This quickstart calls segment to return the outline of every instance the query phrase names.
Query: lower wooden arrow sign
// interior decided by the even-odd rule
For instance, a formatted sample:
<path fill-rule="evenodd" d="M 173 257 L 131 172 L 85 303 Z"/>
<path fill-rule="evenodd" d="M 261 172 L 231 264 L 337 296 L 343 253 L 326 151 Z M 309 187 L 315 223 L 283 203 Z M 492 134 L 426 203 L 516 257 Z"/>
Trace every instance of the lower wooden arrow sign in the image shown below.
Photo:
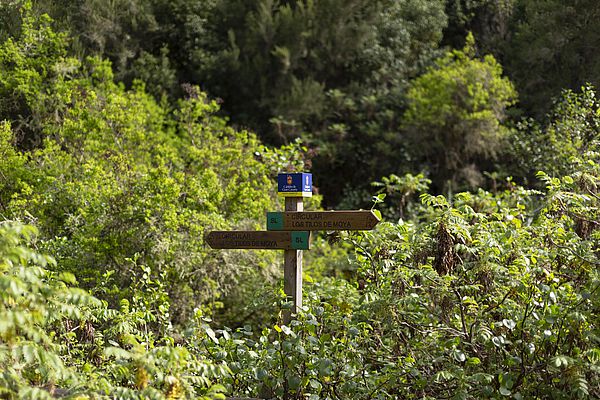
<path fill-rule="evenodd" d="M 271 231 L 277 231 L 281 230 L 290 231 L 344 230 L 372 230 L 379 221 L 379 218 L 370 210 L 365 211 L 360 210 L 356 211 L 325 211 L 303 212 L 267 212 L 267 229 Z"/>
<path fill-rule="evenodd" d="M 213 249 L 273 249 L 296 250 L 306 250 L 310 249 L 310 232 L 270 231 L 212 231 L 206 235 L 205 240 Z"/>

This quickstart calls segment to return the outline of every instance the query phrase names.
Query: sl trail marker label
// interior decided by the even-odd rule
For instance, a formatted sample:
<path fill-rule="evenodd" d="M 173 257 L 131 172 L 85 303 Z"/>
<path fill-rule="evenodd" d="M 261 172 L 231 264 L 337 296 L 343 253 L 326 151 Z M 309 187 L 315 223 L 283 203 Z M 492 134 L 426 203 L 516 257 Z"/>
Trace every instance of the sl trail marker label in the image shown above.
<path fill-rule="evenodd" d="M 325 211 L 303 212 L 303 197 L 312 197 L 312 173 L 284 173 L 278 175 L 278 195 L 285 197 L 285 212 L 267 212 L 267 231 L 212 231 L 206 235 L 205 240 L 213 249 L 284 249 L 284 291 L 293 304 L 292 310 L 284 311 L 283 316 L 284 324 L 291 322 L 292 312 L 297 312 L 302 306 L 302 250 L 310 249 L 310 231 L 327 230 L 372 230 L 380 219 L 371 211 Z"/>
<path fill-rule="evenodd" d="M 303 212 L 267 212 L 267 229 L 270 231 L 308 231 L 331 230 L 371 230 L 378 224 L 379 220 L 375 214 L 370 210 L 364 211 L 361 210 L 357 211 L 325 211 Z"/>
<path fill-rule="evenodd" d="M 310 247 L 309 240 L 310 232 L 262 231 L 212 231 L 206 237 L 206 241 L 213 249 L 268 249 L 299 250 L 308 250 Z"/>

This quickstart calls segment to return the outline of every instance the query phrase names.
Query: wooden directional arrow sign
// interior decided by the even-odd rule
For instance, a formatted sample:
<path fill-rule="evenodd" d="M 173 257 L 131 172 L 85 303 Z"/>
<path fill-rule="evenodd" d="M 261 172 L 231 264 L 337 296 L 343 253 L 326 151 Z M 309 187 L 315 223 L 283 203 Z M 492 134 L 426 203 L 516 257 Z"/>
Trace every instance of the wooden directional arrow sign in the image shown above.
<path fill-rule="evenodd" d="M 214 249 L 262 249 L 307 250 L 310 248 L 309 241 L 310 232 L 289 232 L 283 231 L 279 232 L 261 231 L 211 231 L 205 238 L 206 242 Z"/>
<path fill-rule="evenodd" d="M 318 212 L 267 212 L 267 229 L 270 231 L 306 231 L 329 230 L 371 230 L 380 221 L 372 211 L 320 211 Z"/>

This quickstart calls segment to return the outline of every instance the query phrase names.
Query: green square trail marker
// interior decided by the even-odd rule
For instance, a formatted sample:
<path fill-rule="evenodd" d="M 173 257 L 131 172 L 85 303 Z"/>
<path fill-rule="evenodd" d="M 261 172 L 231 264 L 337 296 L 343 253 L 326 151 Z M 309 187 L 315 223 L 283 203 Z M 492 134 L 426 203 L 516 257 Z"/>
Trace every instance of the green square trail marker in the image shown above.
<path fill-rule="evenodd" d="M 306 250 L 310 249 L 310 232 L 291 232 L 291 248 L 297 250 Z"/>
<path fill-rule="evenodd" d="M 283 213 L 281 212 L 268 212 L 267 215 L 267 229 L 271 231 L 272 230 L 283 230 Z"/>
<path fill-rule="evenodd" d="M 291 322 L 292 312 L 296 312 L 302 307 L 302 250 L 310 250 L 310 231 L 353 230 L 372 230 L 380 219 L 371 211 L 358 210 L 342 211 L 303 211 L 303 198 L 312 196 L 312 174 L 306 173 L 286 173 L 278 175 L 278 195 L 285 197 L 285 212 L 267 212 L 267 231 L 214 231 L 207 234 L 205 240 L 214 249 L 284 249 L 284 291 L 293 304 L 292 311 L 283 312 L 284 324 Z"/>

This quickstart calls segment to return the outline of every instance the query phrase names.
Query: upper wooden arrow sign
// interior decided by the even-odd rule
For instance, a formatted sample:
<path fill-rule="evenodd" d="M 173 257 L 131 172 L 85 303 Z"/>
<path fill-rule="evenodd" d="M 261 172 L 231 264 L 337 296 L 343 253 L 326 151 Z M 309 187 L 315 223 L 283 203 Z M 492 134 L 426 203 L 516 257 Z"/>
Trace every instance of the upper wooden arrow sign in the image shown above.
<path fill-rule="evenodd" d="M 206 242 L 214 249 L 273 249 L 296 250 L 308 250 L 310 247 L 309 237 L 311 232 L 293 232 L 245 231 L 211 231 L 205 238 Z"/>
<path fill-rule="evenodd" d="M 271 231 L 306 231 L 329 230 L 371 230 L 376 226 L 379 220 L 375 214 L 371 211 L 317 211 L 313 212 L 267 212 L 267 229 Z"/>

